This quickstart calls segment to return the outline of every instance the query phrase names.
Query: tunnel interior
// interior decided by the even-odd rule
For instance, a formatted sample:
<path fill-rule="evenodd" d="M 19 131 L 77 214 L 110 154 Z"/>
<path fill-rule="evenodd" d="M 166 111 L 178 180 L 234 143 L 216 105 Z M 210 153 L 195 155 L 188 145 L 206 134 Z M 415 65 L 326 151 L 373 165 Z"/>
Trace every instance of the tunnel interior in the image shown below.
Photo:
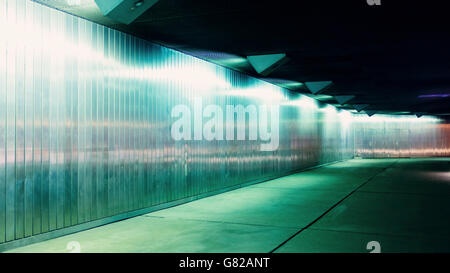
<path fill-rule="evenodd" d="M 415 214 L 402 223 L 416 225 L 417 232 L 439 232 L 448 240 L 447 221 L 436 222 L 438 228 L 432 229 L 425 225 L 443 216 L 450 206 L 444 198 L 438 199 L 444 210 L 427 216 L 427 210 L 435 207 L 419 206 L 435 196 L 449 193 L 450 122 L 446 116 L 428 114 L 417 116 L 411 112 L 404 115 L 380 114 L 372 115 L 339 107 L 273 83 L 141 38 L 28 0 L 1 0 L 0 5 L 0 169 L 0 251 L 12 250 L 38 252 L 66 251 L 66 240 L 80 240 L 87 251 L 100 252 L 246 251 L 265 252 L 367 251 L 350 244 L 352 240 L 369 239 L 372 232 L 374 240 L 387 240 L 391 251 L 449 251 L 446 247 L 426 238 L 423 243 L 405 246 L 401 236 L 408 235 L 403 229 L 372 223 L 383 215 L 393 221 L 403 212 L 395 210 L 390 217 L 388 206 L 411 206 Z M 178 234 L 180 226 L 189 225 L 186 232 L 196 234 L 219 229 L 214 222 L 227 222 L 225 233 L 239 232 L 239 225 L 261 225 L 265 228 L 245 226 L 247 237 L 231 236 L 232 240 L 244 241 L 240 247 L 226 246 L 223 237 L 207 247 L 194 234 L 189 250 L 177 243 L 155 246 L 155 233 L 168 238 Z M 105 233 L 104 240 L 123 234 L 121 247 L 101 240 L 94 245 L 88 242 Z M 131 236 L 131 240 L 149 240 L 150 249 L 125 240 Z M 333 238 L 334 244 L 317 244 L 316 237 Z M 347 242 L 352 232 L 360 234 L 347 243 L 348 248 L 338 247 L 336 242 Z M 131 227 L 150 226 L 150 231 L 125 232 Z M 418 200 L 395 194 L 404 192 L 421 195 Z M 377 210 L 370 207 L 371 201 L 385 204 Z M 196 219 L 212 221 L 199 226 L 194 223 Z M 293 237 L 300 226 L 303 233 Z M 375 215 L 373 219 L 366 219 L 366 214 Z M 258 243 L 262 235 L 266 244 Z M 394 236 L 392 242 L 384 238 Z"/>

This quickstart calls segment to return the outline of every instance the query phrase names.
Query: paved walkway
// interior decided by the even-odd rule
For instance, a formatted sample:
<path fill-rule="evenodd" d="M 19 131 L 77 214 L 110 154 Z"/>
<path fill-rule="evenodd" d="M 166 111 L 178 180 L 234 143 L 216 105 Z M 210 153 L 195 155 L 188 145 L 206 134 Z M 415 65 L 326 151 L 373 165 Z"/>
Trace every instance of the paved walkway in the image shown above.
<path fill-rule="evenodd" d="M 67 243 L 74 241 L 79 242 L 82 252 L 366 252 L 370 252 L 366 248 L 369 241 L 378 241 L 382 252 L 450 252 L 450 158 L 429 159 L 355 159 L 292 175 L 214 196 L 171 208 L 28 246 L 15 249 L 9 252 L 67 252 Z"/>

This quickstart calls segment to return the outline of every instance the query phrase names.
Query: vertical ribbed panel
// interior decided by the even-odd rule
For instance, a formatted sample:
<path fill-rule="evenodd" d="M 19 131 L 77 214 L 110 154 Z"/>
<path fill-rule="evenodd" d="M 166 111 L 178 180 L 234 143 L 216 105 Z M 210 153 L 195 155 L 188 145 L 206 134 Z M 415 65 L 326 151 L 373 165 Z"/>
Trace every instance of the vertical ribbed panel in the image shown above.
<path fill-rule="evenodd" d="M 354 118 L 355 138 L 355 155 L 367 158 L 406 157 L 433 157 L 450 156 L 450 124 L 437 118 L 424 116 L 420 118 L 413 116 L 395 116 L 377 115 L 370 117 L 360 115 Z"/>
<path fill-rule="evenodd" d="M 6 169 L 6 153 L 7 133 L 6 129 L 7 113 L 6 104 L 7 106 L 7 96 L 6 98 L 7 90 L 6 79 L 7 57 L 6 45 L 3 38 L 0 41 L 0 243 L 5 242 L 6 238 Z M 4 23 L 7 14 L 5 1 L 0 1 L 0 19 L 1 23 Z"/>
<path fill-rule="evenodd" d="M 339 113 L 332 107 L 319 109 L 315 101 L 307 97 L 296 95 L 273 85 L 93 23 L 25 0 L 0 0 L 0 104 L 0 243 L 7 242 L 159 204 L 293 171 L 324 163 L 353 157 L 353 134 L 350 115 L 345 112 Z M 194 106 L 200 97 L 204 107 L 213 104 L 225 110 L 227 105 L 280 105 L 280 145 L 275 151 L 261 151 L 262 140 L 208 141 L 204 140 L 174 141 L 170 134 L 173 120 L 170 113 L 175 105 L 184 104 L 194 111 Z M 248 123 L 236 125 L 242 128 L 248 127 Z"/>

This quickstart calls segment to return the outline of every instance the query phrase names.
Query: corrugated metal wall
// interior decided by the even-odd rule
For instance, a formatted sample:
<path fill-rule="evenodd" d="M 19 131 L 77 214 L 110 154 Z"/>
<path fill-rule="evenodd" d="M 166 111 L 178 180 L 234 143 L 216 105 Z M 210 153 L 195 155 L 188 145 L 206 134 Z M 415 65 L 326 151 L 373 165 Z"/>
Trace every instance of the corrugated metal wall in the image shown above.
<path fill-rule="evenodd" d="M 393 116 L 377 115 L 370 118 L 364 115 L 358 115 L 354 117 L 355 143 L 355 155 L 367 158 L 406 157 L 425 157 L 450 156 L 450 124 L 444 120 L 432 117 L 400 116 Z"/>
<path fill-rule="evenodd" d="M 261 81 L 90 22 L 25 0 L 0 0 L 0 243 L 7 242 L 187 197 L 267 177 L 284 174 L 289 171 L 352 157 L 354 149 L 351 116 L 346 112 L 337 113 L 333 107 L 318 108 L 316 102 L 307 97 L 292 94 L 280 88 Z M 261 141 L 174 141 L 170 134 L 172 122 L 171 111 L 175 105 L 184 104 L 192 108 L 197 98 L 202 98 L 203 105 L 215 104 L 225 109 L 225 105 L 280 105 L 280 145 L 276 151 L 260 151 Z"/>

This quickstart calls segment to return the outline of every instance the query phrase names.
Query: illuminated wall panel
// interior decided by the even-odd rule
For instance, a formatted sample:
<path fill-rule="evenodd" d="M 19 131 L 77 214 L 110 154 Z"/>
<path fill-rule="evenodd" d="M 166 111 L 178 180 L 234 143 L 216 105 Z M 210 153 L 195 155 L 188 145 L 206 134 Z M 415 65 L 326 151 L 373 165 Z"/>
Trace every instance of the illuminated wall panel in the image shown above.
<path fill-rule="evenodd" d="M 425 157 L 450 156 L 450 124 L 444 120 L 432 117 L 425 116 L 418 118 L 415 116 L 393 116 L 377 115 L 370 117 L 363 115 L 356 115 L 354 118 L 355 142 L 355 155 L 367 158 L 404 157 Z"/>
<path fill-rule="evenodd" d="M 319 108 L 316 101 L 304 96 L 294 94 L 273 85 L 93 23 L 25 0 L 0 0 L 0 244 L 97 220 L 253 181 L 282 175 L 288 172 L 324 163 L 351 158 L 353 154 L 353 133 L 350 113 L 338 112 L 332 106 Z M 261 151 L 262 140 L 209 141 L 205 140 L 175 141 L 170 133 L 174 120 L 170 113 L 176 105 L 183 104 L 194 111 L 194 105 L 201 98 L 203 106 L 216 105 L 223 109 L 228 105 L 279 105 L 279 148 L 273 151 Z M 248 122 L 236 126 L 249 127 Z"/>

